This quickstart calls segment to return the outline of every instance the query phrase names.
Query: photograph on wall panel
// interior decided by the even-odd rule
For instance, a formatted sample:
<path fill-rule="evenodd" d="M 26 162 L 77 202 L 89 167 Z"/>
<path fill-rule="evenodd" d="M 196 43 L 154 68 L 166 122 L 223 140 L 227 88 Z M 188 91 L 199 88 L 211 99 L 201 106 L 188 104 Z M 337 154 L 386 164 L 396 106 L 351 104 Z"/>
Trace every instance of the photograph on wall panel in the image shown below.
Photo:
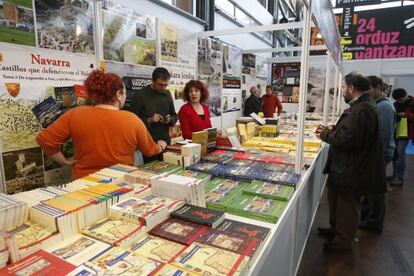
<path fill-rule="evenodd" d="M 2 153 L 4 176 L 5 176 L 6 190 L 9 194 L 30 190 L 44 186 L 44 171 L 42 151 L 39 147 L 24 149 Z"/>
<path fill-rule="evenodd" d="M 54 0 L 35 0 L 37 30 L 38 34 L 38 47 L 43 48 L 79 53 L 94 54 L 93 19 L 93 0 L 63 0 L 58 1 Z"/>
<path fill-rule="evenodd" d="M 34 13 L 33 9 L 32 0 L 0 0 L 0 41 L 3 42 L 18 44 L 32 46 L 36 46 L 35 32 L 34 23 Z"/>
<path fill-rule="evenodd" d="M 154 66 L 156 65 L 156 18 L 138 12 L 133 9 L 114 1 L 104 1 L 102 11 L 103 44 L 104 52 L 104 59 L 111 61 L 118 61 L 127 63 Z"/>

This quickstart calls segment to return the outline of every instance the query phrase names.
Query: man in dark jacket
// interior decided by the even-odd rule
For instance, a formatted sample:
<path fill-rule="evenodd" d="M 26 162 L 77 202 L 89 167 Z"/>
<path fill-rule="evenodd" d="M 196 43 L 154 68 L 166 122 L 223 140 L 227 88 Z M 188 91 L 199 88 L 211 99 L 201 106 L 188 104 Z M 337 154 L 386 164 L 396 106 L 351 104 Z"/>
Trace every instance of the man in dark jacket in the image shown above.
<path fill-rule="evenodd" d="M 319 228 L 319 234 L 331 240 L 323 248 L 328 251 L 352 250 L 352 242 L 355 238 L 359 220 L 357 200 L 363 195 L 386 193 L 386 179 L 382 145 L 379 133 L 379 122 L 376 104 L 368 93 L 370 86 L 369 80 L 361 73 L 354 72 L 345 76 L 342 86 L 345 102 L 350 104 L 350 108 L 343 113 L 335 126 L 317 129 L 317 135 L 331 146 L 324 172 L 329 174 L 327 179 L 329 208 L 329 228 Z"/>
<path fill-rule="evenodd" d="M 246 99 L 244 109 L 244 116 L 248 116 L 252 113 L 254 112 L 255 113 L 263 112 L 263 110 L 261 102 L 259 97 L 260 97 L 258 89 L 256 86 L 252 86 L 250 89 L 251 96 Z"/>
<path fill-rule="evenodd" d="M 134 113 L 143 121 L 152 137 L 155 142 L 163 140 L 170 144 L 171 139 L 169 135 L 169 127 L 174 126 L 178 119 L 174 106 L 173 100 L 171 95 L 167 88 L 170 78 L 170 74 L 166 68 L 158 67 L 152 72 L 152 83 L 149 85 L 136 92 L 132 98 L 129 110 Z M 157 156 L 149 157 L 144 156 L 144 163 L 145 163 L 161 158 L 158 154 Z"/>

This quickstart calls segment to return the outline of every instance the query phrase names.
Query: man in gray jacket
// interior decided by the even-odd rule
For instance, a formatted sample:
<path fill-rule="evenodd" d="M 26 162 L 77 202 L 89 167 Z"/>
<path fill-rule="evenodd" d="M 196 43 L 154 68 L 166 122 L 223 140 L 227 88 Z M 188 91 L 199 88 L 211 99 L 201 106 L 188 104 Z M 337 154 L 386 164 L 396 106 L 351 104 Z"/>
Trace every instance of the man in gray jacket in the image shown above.
<path fill-rule="evenodd" d="M 382 141 L 384 158 L 384 163 L 387 164 L 392 161 L 396 145 L 394 137 L 396 124 L 396 112 L 392 102 L 389 98 L 387 98 L 383 91 L 383 83 L 382 79 L 376 76 L 369 76 L 370 83 L 370 93 L 372 97 L 376 102 L 378 111 L 380 128 L 380 136 Z M 385 214 L 385 196 L 384 192 L 379 194 L 374 194 L 366 196 L 363 199 L 361 207 L 361 219 L 359 228 L 377 233 L 382 233 Z"/>

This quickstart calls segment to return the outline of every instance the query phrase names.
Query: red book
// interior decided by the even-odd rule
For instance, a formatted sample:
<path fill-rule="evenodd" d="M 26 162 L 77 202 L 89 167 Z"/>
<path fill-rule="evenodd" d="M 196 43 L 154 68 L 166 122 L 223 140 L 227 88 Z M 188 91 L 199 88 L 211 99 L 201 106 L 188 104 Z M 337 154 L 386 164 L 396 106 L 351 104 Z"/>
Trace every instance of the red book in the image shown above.
<path fill-rule="evenodd" d="M 205 226 L 192 222 L 174 218 L 169 218 L 163 222 L 152 229 L 149 234 L 160 237 L 164 239 L 186 245 L 190 245 L 194 241 L 198 239 L 202 234 L 206 232 L 209 228 Z"/>
<path fill-rule="evenodd" d="M 57 276 L 61 275 L 65 275 L 75 269 L 77 267 L 57 257 L 42 250 L 40 250 L 26 257 L 19 261 L 0 269 L 0 275 L 31 275 L 35 276 L 52 275 Z"/>
<path fill-rule="evenodd" d="M 253 238 L 251 238 L 247 235 L 243 235 L 232 232 L 226 232 L 215 229 L 211 229 L 200 236 L 197 242 L 229 251 L 239 254 L 239 255 L 252 257 L 257 250 L 261 244 L 261 240 Z"/>

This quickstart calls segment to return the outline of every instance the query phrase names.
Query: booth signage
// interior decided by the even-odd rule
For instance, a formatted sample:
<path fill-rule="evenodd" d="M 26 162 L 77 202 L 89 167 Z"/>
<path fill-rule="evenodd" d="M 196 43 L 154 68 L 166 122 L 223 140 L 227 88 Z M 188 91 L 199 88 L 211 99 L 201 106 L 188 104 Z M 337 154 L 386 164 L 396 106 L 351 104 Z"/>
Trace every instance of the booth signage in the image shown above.
<path fill-rule="evenodd" d="M 414 10 L 403 7 L 380 9 L 360 12 L 356 13 L 348 30 L 343 29 L 341 43 L 343 47 L 343 55 L 345 60 L 362 59 L 375 59 L 398 58 L 410 58 L 414 57 Z"/>
<path fill-rule="evenodd" d="M 378 4 L 382 3 L 381 2 L 381 0 L 336 0 L 336 3 L 335 8 L 340 8 L 344 7 L 369 5 Z"/>

